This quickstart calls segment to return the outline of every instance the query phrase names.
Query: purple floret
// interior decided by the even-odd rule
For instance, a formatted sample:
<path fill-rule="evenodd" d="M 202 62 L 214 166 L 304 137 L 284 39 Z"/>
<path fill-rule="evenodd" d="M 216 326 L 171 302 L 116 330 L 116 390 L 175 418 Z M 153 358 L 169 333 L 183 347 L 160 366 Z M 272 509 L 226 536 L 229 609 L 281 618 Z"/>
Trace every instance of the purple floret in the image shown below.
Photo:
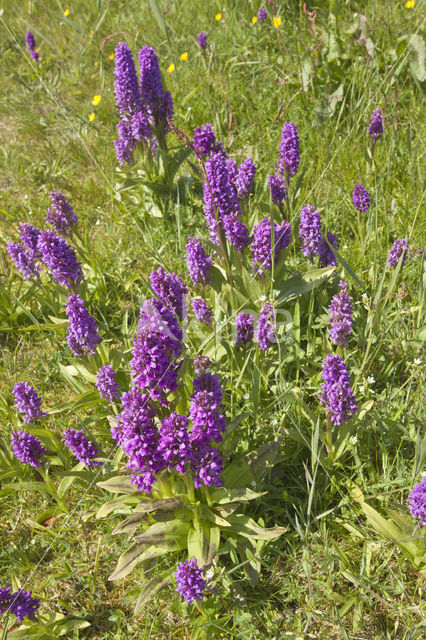
<path fill-rule="evenodd" d="M 278 167 L 281 174 L 290 177 L 294 176 L 297 172 L 299 165 L 300 156 L 298 132 L 296 126 L 293 122 L 288 122 L 284 124 L 282 131 Z"/>
<path fill-rule="evenodd" d="M 259 9 L 257 15 L 258 20 L 261 22 L 262 22 L 266 21 L 267 17 L 267 12 L 266 8 L 262 7 L 260 8 Z"/>
<path fill-rule="evenodd" d="M 255 336 L 261 350 L 264 351 L 271 347 L 276 342 L 274 309 L 271 303 L 265 303 L 261 310 L 258 320 Z"/>
<path fill-rule="evenodd" d="M 203 599 L 206 582 L 202 577 L 203 569 L 199 569 L 195 559 L 182 562 L 177 565 L 177 569 L 174 575 L 175 575 L 177 586 L 176 590 L 185 600 L 188 604 L 194 601 Z"/>
<path fill-rule="evenodd" d="M 20 413 L 24 413 L 24 422 L 29 423 L 38 418 L 48 415 L 47 413 L 41 410 L 41 405 L 42 401 L 37 392 L 27 381 L 23 382 L 19 382 L 14 385 L 13 392 L 15 399 L 15 406 Z"/>
<path fill-rule="evenodd" d="M 403 266 L 407 259 L 409 244 L 407 240 L 402 238 L 396 240 L 392 248 L 389 253 L 388 264 L 389 266 L 393 266 L 397 265 L 402 255 L 403 257 L 401 266 Z"/>
<path fill-rule="evenodd" d="M 114 88 L 116 108 L 121 115 L 132 115 L 141 110 L 141 103 L 135 64 L 131 50 L 125 42 L 120 42 L 117 46 L 115 52 Z"/>
<path fill-rule="evenodd" d="M 302 241 L 301 249 L 304 256 L 312 255 L 313 256 L 318 255 L 320 245 L 322 240 L 321 229 L 322 223 L 319 211 L 314 210 L 312 205 L 309 204 L 303 208 L 300 215 L 299 234 Z"/>
<path fill-rule="evenodd" d="M 67 336 L 67 341 L 69 347 L 76 357 L 82 357 L 95 352 L 97 346 L 101 341 L 94 318 L 89 313 L 85 307 L 83 300 L 77 295 L 69 295 L 66 310 L 69 320 Z"/>
<path fill-rule="evenodd" d="M 149 405 L 149 397 L 137 388 L 133 387 L 122 396 L 122 411 L 117 417 L 117 426 L 111 429 L 113 437 L 129 458 L 127 467 L 137 473 L 132 478 L 132 483 L 136 485 L 138 490 L 149 493 L 156 480 L 156 476 L 164 467 L 164 462 L 158 452 L 159 433 L 154 423 L 155 412 Z"/>
<path fill-rule="evenodd" d="M 68 448 L 79 461 L 80 462 L 84 463 L 85 467 L 94 467 L 99 465 L 102 463 L 93 459 L 98 457 L 98 450 L 97 446 L 86 438 L 84 434 L 84 430 L 82 429 L 78 431 L 71 428 L 64 431 L 64 441 Z"/>
<path fill-rule="evenodd" d="M 188 290 L 180 278 L 174 273 L 166 273 L 161 267 L 150 273 L 150 279 L 152 288 L 155 293 L 165 305 L 169 307 L 171 311 L 175 313 L 178 319 L 182 321 L 184 314 L 184 297 Z"/>
<path fill-rule="evenodd" d="M 352 195 L 353 204 L 358 211 L 362 213 L 366 213 L 370 206 L 370 196 L 369 194 L 363 185 L 357 183 L 354 187 Z"/>
<path fill-rule="evenodd" d="M 37 51 L 36 50 L 36 43 L 33 33 L 28 30 L 27 29 L 25 36 L 26 44 L 31 57 L 36 61 L 39 59 L 39 55 Z"/>
<path fill-rule="evenodd" d="M 196 318 L 199 322 L 203 322 L 210 326 L 212 322 L 213 312 L 212 308 L 208 306 L 204 299 L 200 298 L 192 298 L 191 302 L 193 311 Z"/>
<path fill-rule="evenodd" d="M 333 297 L 329 309 L 329 317 L 330 325 L 329 334 L 332 341 L 335 345 L 339 344 L 343 346 L 346 346 L 352 330 L 352 314 L 353 308 L 351 303 L 352 299 L 348 293 L 348 284 L 342 280 L 339 285 L 339 293 Z"/>
<path fill-rule="evenodd" d="M 34 467 L 42 466 L 45 463 L 39 459 L 46 453 L 46 449 L 36 437 L 29 433 L 21 431 L 12 431 L 11 436 L 11 443 L 12 449 L 16 457 L 24 464 L 29 464 Z"/>
<path fill-rule="evenodd" d="M 191 396 L 190 418 L 193 426 L 189 435 L 191 442 L 202 447 L 209 445 L 211 441 L 220 442 L 226 426 L 223 413 L 222 396 L 222 392 L 219 380 L 217 376 L 208 372 L 204 372 L 194 380 L 194 392 Z"/>
<path fill-rule="evenodd" d="M 215 132 L 211 124 L 207 123 L 194 129 L 193 144 L 196 153 L 202 158 L 209 155 L 213 152 L 217 152 L 222 150 L 222 144 L 216 142 Z"/>
<path fill-rule="evenodd" d="M 286 192 L 285 182 L 283 178 L 279 173 L 275 173 L 270 175 L 268 179 L 268 187 L 270 191 L 273 203 L 277 205 L 281 208 L 284 200 L 288 198 L 287 191 Z"/>
<path fill-rule="evenodd" d="M 254 179 L 256 172 L 256 165 L 250 157 L 241 163 L 236 177 L 233 183 L 236 189 L 237 194 L 240 198 L 249 196 L 252 188 Z"/>
<path fill-rule="evenodd" d="M 249 231 L 245 224 L 239 219 L 236 213 L 231 213 L 222 217 L 222 220 L 225 236 L 235 247 L 237 251 L 241 251 L 250 244 L 250 236 Z"/>
<path fill-rule="evenodd" d="M 203 186 L 203 209 L 208 225 L 212 242 L 219 245 L 217 224 L 221 225 L 225 216 L 234 214 L 234 217 L 230 219 L 228 226 L 230 236 L 232 233 L 232 224 L 235 217 L 241 214 L 241 210 L 237 195 L 230 178 L 229 170 L 226 155 L 222 152 L 213 152 L 205 164 L 207 178 Z M 216 212 L 218 217 L 218 222 L 216 219 Z"/>
<path fill-rule="evenodd" d="M 31 617 L 38 609 L 40 605 L 39 599 L 32 597 L 32 591 L 27 592 L 19 588 L 17 592 L 13 593 L 10 593 L 11 589 L 9 587 L 5 589 L 0 589 L 0 613 L 4 613 L 7 611 L 16 616 L 20 623 L 22 623 L 25 617 Z"/>
<path fill-rule="evenodd" d="M 158 444 L 158 451 L 163 459 L 166 466 L 170 469 L 175 468 L 179 473 L 186 473 L 186 464 L 190 461 L 192 452 L 188 434 L 188 417 L 174 412 L 162 421 L 160 429 L 160 436 Z"/>
<path fill-rule="evenodd" d="M 236 317 L 236 328 L 237 334 L 235 343 L 237 347 L 250 343 L 253 339 L 254 333 L 254 316 L 243 312 Z"/>
<path fill-rule="evenodd" d="M 65 198 L 61 191 L 54 191 L 49 194 L 52 204 L 52 208 L 48 208 L 48 213 L 45 219 L 47 223 L 51 225 L 56 233 L 60 235 L 70 235 L 74 226 L 78 225 L 78 219 L 74 212 L 73 208 Z"/>
<path fill-rule="evenodd" d="M 6 245 L 6 248 L 10 256 L 14 262 L 17 269 L 24 277 L 26 279 L 38 278 L 39 274 L 39 267 L 30 251 L 20 244 L 16 242 L 11 242 Z"/>
<path fill-rule="evenodd" d="M 132 352 L 133 358 L 130 364 L 135 384 L 140 388 L 149 390 L 151 396 L 166 406 L 167 402 L 165 395 L 177 389 L 177 376 L 182 362 L 178 359 L 182 352 L 182 332 L 175 317 L 169 309 L 158 300 L 154 299 L 145 302 L 141 310 L 140 318 Z"/>
<path fill-rule="evenodd" d="M 252 262 L 257 272 L 261 273 L 272 268 L 272 244 L 271 221 L 266 215 L 263 220 L 254 227 L 253 238 L 251 245 L 252 258 Z M 289 245 L 291 237 L 291 224 L 285 221 L 279 225 L 274 222 L 274 262 L 278 262 L 279 253 Z"/>
<path fill-rule="evenodd" d="M 205 372 L 211 367 L 212 363 L 212 361 L 206 356 L 201 355 L 199 356 L 195 356 L 194 359 L 194 368 L 196 375 L 200 375 L 200 374 Z"/>
<path fill-rule="evenodd" d="M 109 365 L 105 363 L 99 370 L 97 374 L 96 383 L 100 396 L 106 400 L 111 403 L 120 396 L 118 385 L 116 381 L 116 373 L 114 369 Z"/>
<path fill-rule="evenodd" d="M 201 32 L 197 34 L 198 45 L 201 50 L 203 50 L 206 48 L 207 44 L 207 33 L 204 31 Z"/>
<path fill-rule="evenodd" d="M 114 142 L 117 158 L 121 164 L 127 163 L 130 164 L 133 162 L 133 151 L 136 145 L 137 140 L 133 135 L 132 126 L 129 122 L 122 120 L 117 124 L 117 128 L 119 136 Z"/>
<path fill-rule="evenodd" d="M 76 289 L 83 279 L 83 275 L 81 265 L 78 261 L 74 251 L 61 237 L 56 235 L 50 230 L 45 230 L 40 233 L 38 239 L 37 248 L 41 255 L 41 259 L 46 265 L 52 277 L 61 285 L 69 289 Z"/>
<path fill-rule="evenodd" d="M 372 112 L 371 121 L 369 126 L 368 133 L 372 136 L 374 144 L 377 140 L 381 140 L 383 130 L 382 111 L 379 107 Z"/>
<path fill-rule="evenodd" d="M 209 281 L 210 268 L 212 264 L 212 259 L 207 254 L 199 238 L 197 237 L 189 237 L 186 246 L 187 263 L 189 274 L 194 285 L 197 285 L 198 283 L 207 284 Z"/>
<path fill-rule="evenodd" d="M 38 239 L 41 233 L 41 230 L 28 223 L 22 223 L 17 227 L 20 232 L 20 237 L 21 241 L 29 251 L 33 258 L 40 258 L 40 254 L 38 248 Z"/>
<path fill-rule="evenodd" d="M 199 488 L 204 485 L 207 486 L 214 486 L 218 487 L 223 486 L 223 482 L 220 476 L 223 471 L 223 461 L 217 449 L 213 446 L 203 444 L 197 445 L 193 448 L 191 464 L 191 469 L 194 475 L 193 478 L 195 488 Z"/>
<path fill-rule="evenodd" d="M 320 400 L 324 408 L 331 418 L 332 423 L 337 426 L 348 421 L 353 414 L 357 411 L 357 406 L 350 385 L 350 377 L 345 364 L 342 358 L 335 354 L 328 354 L 323 362 L 322 375 L 324 382 L 321 386 L 322 390 Z"/>
<path fill-rule="evenodd" d="M 426 476 L 424 476 L 421 481 L 421 482 L 414 486 L 408 496 L 409 508 L 412 517 L 417 519 L 421 525 L 426 526 Z"/>
<path fill-rule="evenodd" d="M 145 45 L 139 51 L 138 58 L 140 69 L 140 96 L 148 118 L 153 121 L 155 127 L 162 123 L 168 130 L 167 119 L 171 120 L 173 116 L 173 102 L 170 92 L 165 92 L 162 81 L 158 59 L 155 51 L 152 47 Z"/>

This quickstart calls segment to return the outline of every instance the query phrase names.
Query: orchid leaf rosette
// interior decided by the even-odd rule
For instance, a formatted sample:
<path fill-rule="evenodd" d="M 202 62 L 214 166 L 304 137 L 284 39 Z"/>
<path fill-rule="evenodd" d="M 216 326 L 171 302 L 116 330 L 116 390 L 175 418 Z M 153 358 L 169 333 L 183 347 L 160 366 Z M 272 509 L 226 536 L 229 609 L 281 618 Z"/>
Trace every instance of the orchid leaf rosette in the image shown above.
<path fill-rule="evenodd" d="M 255 451 L 229 462 L 227 458 L 227 436 L 233 425 L 227 426 L 223 382 L 211 369 L 211 361 L 203 356 L 196 357 L 193 365 L 186 355 L 181 325 L 185 320 L 182 304 L 183 288 L 177 276 L 158 271 L 151 274 L 156 293 L 162 296 L 143 303 L 133 346 L 131 366 L 132 378 L 130 389 L 122 395 L 120 413 L 109 418 L 113 437 L 125 455 L 126 466 L 120 472 L 98 483 L 100 487 L 118 496 L 102 505 L 97 514 L 100 519 L 116 512 L 127 517 L 115 527 L 114 533 L 130 535 L 131 544 L 120 557 L 109 579 L 116 580 L 126 577 L 135 567 L 143 570 L 167 554 L 176 553 L 176 563 L 170 570 L 158 572 L 148 580 L 136 604 L 136 611 L 161 588 L 173 583 L 188 603 L 207 597 L 212 593 L 212 579 L 220 575 L 225 586 L 229 588 L 229 579 L 220 574 L 219 563 L 230 538 L 238 553 L 247 576 L 254 585 L 261 568 L 254 555 L 261 545 L 282 535 L 284 529 L 280 527 L 265 528 L 247 513 L 247 504 L 263 495 L 248 488 L 255 480 L 258 486 L 263 475 L 277 460 L 279 442 L 269 443 Z"/>

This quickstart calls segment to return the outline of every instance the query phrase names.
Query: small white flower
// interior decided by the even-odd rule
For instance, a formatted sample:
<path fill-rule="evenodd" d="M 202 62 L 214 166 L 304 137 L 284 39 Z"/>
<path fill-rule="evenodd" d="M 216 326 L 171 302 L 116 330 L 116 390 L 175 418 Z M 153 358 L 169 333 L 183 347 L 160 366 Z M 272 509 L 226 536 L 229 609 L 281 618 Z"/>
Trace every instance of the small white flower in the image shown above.
<path fill-rule="evenodd" d="M 358 440 L 356 436 L 353 436 L 349 438 L 349 442 L 352 446 L 353 445 L 357 444 Z"/>
<path fill-rule="evenodd" d="M 363 301 L 363 302 L 367 302 L 369 297 L 368 298 L 368 294 L 367 293 L 363 293 L 361 297 Z"/>
<path fill-rule="evenodd" d="M 25 194 L 24 197 L 25 201 L 26 200 L 29 198 L 28 194 Z"/>
<path fill-rule="evenodd" d="M 417 358 L 415 358 L 413 362 L 414 367 L 415 366 L 417 366 L 421 365 L 421 359 Z"/>
<path fill-rule="evenodd" d="M 95 225 L 100 225 L 100 220 L 98 219 L 95 223 Z"/>
<path fill-rule="evenodd" d="M 362 393 L 363 393 L 365 389 L 364 385 L 360 385 L 359 388 L 359 392 Z"/>
<path fill-rule="evenodd" d="M 251 487 L 255 488 L 256 487 L 256 483 L 257 482 L 253 481 L 250 483 Z"/>
<path fill-rule="evenodd" d="M 206 579 L 210 580 L 213 576 L 214 573 L 213 568 L 210 568 L 205 574 Z"/>
<path fill-rule="evenodd" d="M 375 382 L 375 380 L 373 376 L 369 376 L 368 378 L 367 376 L 367 380 L 368 384 L 374 384 Z"/>
<path fill-rule="evenodd" d="M 344 246 L 343 244 L 343 249 L 348 249 L 348 245 L 346 243 Z"/>

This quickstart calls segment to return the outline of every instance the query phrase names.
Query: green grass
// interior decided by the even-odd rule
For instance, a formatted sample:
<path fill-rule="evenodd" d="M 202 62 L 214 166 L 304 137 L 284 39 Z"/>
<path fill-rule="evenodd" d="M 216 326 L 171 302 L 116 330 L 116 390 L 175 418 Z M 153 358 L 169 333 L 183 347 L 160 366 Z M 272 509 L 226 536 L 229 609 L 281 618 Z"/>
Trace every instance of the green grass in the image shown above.
<path fill-rule="evenodd" d="M 298 1 L 276 2 L 275 14 L 282 17 L 282 28 L 250 23 L 260 4 L 253 2 L 157 2 L 168 29 L 166 38 L 148 2 L 26 0 L 20 3 L 0 0 L 0 79 L 3 89 L 0 110 L 0 353 L 0 432 L 6 442 L 14 419 L 12 388 L 15 381 L 30 380 L 43 396 L 45 408 L 69 400 L 71 393 L 58 368 L 71 362 L 64 333 L 42 328 L 50 316 L 63 317 L 64 296 L 30 290 L 12 267 L 4 245 L 16 238 L 19 221 L 42 225 L 52 189 L 61 189 L 72 203 L 91 244 L 101 274 L 90 290 L 90 309 L 101 329 L 119 349 L 129 349 L 141 301 L 148 295 L 147 275 L 160 265 L 186 276 L 182 257 L 187 236 L 199 232 L 203 220 L 200 201 L 192 192 L 180 205 L 172 204 L 170 223 L 147 216 L 141 203 L 126 197 L 119 203 L 115 186 L 121 181 L 114 150 L 115 125 L 112 51 L 123 38 L 135 53 L 145 43 L 156 48 L 165 81 L 173 95 L 176 125 L 191 136 L 194 127 L 211 121 L 229 154 L 239 161 L 251 154 L 259 168 L 247 218 L 251 226 L 263 216 L 258 205 L 269 201 L 267 178 L 276 163 L 282 123 L 291 120 L 297 124 L 301 142 L 300 180 L 286 212 L 293 224 L 307 202 L 320 209 L 325 227 L 341 236 L 340 252 L 364 287 L 347 276 L 354 299 L 354 336 L 348 355 L 359 404 L 372 401 L 358 424 L 357 441 L 335 466 L 318 459 L 312 427 L 287 395 L 264 395 L 259 405 L 249 396 L 251 384 L 223 357 L 217 369 L 228 381 L 225 397 L 228 418 L 249 413 L 238 432 L 241 447 L 260 444 L 276 434 L 284 436 L 280 460 L 269 475 L 268 495 L 255 504 L 251 516 L 287 527 L 287 534 L 264 548 L 261 579 L 255 590 L 246 585 L 242 571 L 234 576 L 241 589 L 238 597 L 217 584 L 222 619 L 209 637 L 264 639 L 299 638 L 410 640 L 424 632 L 424 580 L 393 543 L 378 536 L 348 492 L 352 481 L 362 489 L 368 502 L 384 514 L 386 506 L 405 513 L 407 492 L 419 478 L 419 446 L 424 420 L 424 364 L 413 365 L 414 358 L 424 359 L 424 263 L 418 251 L 424 246 L 423 138 L 421 56 L 404 44 L 403 36 L 422 32 L 424 2 L 408 10 L 404 1 L 337 2 L 335 30 L 328 2 L 310 2 L 308 9 L 318 9 L 314 28 Z M 40 531 L 27 522 L 52 503 L 38 492 L 15 493 L 5 481 L 0 497 L 0 587 L 14 576 L 41 598 L 43 613 L 54 611 L 86 619 L 91 626 L 66 636 L 74 639 L 189 638 L 199 612 L 185 608 L 172 587 L 160 593 L 134 618 L 131 611 L 146 577 L 140 568 L 118 584 L 107 581 L 119 555 L 129 546 L 125 537 L 110 535 L 122 517 L 95 520 L 94 512 L 107 498 L 93 483 L 82 490 L 74 484 L 69 495 L 69 514 L 61 514 Z M 300 366 L 299 388 L 311 407 L 316 407 L 330 291 L 322 300 L 311 300 L 310 352 Z M 381 316 L 361 298 L 365 290 L 371 301 L 378 292 L 388 252 L 395 239 L 404 237 L 416 252 L 393 285 L 388 272 L 380 296 Z M 103 415 L 97 422 L 88 410 L 49 418 L 50 428 L 59 435 L 68 426 L 78 427 L 88 416 L 97 435 L 106 438 L 109 427 Z M 372 109 L 382 106 L 386 133 L 375 149 L 374 162 L 367 155 L 367 129 Z M 373 194 L 369 216 L 360 223 L 355 217 L 350 193 L 359 181 Z M 37 67 L 27 59 L 24 38 L 26 28 L 33 30 L 42 57 Z M 208 30 L 210 47 L 204 58 L 198 51 L 196 33 Z M 357 12 L 366 14 L 366 32 L 348 33 Z M 276 388 L 286 391 L 292 365 L 282 365 Z M 361 38 L 368 37 L 375 46 L 370 56 Z M 175 559 L 163 558 L 160 569 L 175 565 Z M 128 315 L 129 332 L 121 333 L 125 311 Z M 318 44 L 318 65 L 308 52 Z M 225 20 L 216 24 L 214 16 L 220 9 Z M 96 108 L 91 101 L 99 93 L 103 98 Z M 334 104 L 331 95 L 341 90 L 341 99 Z M 292 268 L 298 263 L 295 253 L 289 257 Z M 27 470 L 26 480 L 40 478 Z M 188 62 L 178 59 L 187 50 Z M 165 73 L 172 62 L 176 71 Z"/>

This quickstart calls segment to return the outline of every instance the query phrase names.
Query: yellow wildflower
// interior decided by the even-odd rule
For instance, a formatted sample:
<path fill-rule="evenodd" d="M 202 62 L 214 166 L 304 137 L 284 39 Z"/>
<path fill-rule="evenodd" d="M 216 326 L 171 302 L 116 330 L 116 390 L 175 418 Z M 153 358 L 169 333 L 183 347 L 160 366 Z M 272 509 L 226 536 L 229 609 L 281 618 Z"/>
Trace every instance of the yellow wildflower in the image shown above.
<path fill-rule="evenodd" d="M 94 31 L 92 28 L 89 32 L 90 37 L 93 37 L 94 33 Z"/>
<path fill-rule="evenodd" d="M 219 22 L 220 21 L 222 20 L 222 15 L 220 12 L 215 15 L 215 20 Z"/>
<path fill-rule="evenodd" d="M 406 3 L 406 8 L 413 8 L 415 5 L 415 0 L 408 0 Z"/>
<path fill-rule="evenodd" d="M 180 59 L 185 62 L 188 60 L 188 54 L 189 53 L 185 52 L 180 55 Z"/>
<path fill-rule="evenodd" d="M 281 17 L 276 17 L 274 16 L 273 20 L 273 24 L 275 28 L 278 28 L 282 23 Z"/>
<path fill-rule="evenodd" d="M 70 15 L 70 11 L 69 9 L 65 9 L 64 14 L 65 17 L 68 17 Z"/>
<path fill-rule="evenodd" d="M 253 16 L 251 21 L 252 21 L 253 24 L 255 24 L 259 21 L 258 20 L 257 16 Z"/>
<path fill-rule="evenodd" d="M 92 122 L 95 118 L 95 114 L 93 111 L 89 116 L 89 121 Z"/>
<path fill-rule="evenodd" d="M 101 95 L 95 95 L 93 98 L 92 103 L 95 107 L 96 106 L 100 103 L 101 99 Z"/>
<path fill-rule="evenodd" d="M 112 61 L 113 60 L 114 60 L 115 55 L 113 52 L 109 57 L 108 55 L 108 59 Z"/>
<path fill-rule="evenodd" d="M 172 62 L 172 65 L 171 63 L 167 69 L 167 72 L 170 73 L 171 73 L 175 70 L 175 66 Z"/>

